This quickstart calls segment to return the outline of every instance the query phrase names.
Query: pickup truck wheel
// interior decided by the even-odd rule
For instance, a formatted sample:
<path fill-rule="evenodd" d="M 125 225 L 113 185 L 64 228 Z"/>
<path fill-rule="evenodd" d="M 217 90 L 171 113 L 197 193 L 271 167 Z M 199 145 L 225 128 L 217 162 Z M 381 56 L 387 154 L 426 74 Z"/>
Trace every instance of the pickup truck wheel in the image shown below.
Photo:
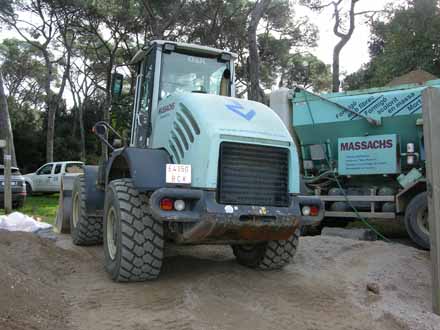
<path fill-rule="evenodd" d="M 162 223 L 156 220 L 149 214 L 148 197 L 144 194 L 139 193 L 133 184 L 131 179 L 119 179 L 111 182 L 107 189 L 104 210 L 104 242 L 105 268 L 113 280 L 120 282 L 130 282 L 150 280 L 157 278 L 160 273 L 162 264 L 164 244 Z"/>
<path fill-rule="evenodd" d="M 248 267 L 261 269 L 264 270 L 278 269 L 282 268 L 291 262 L 296 252 L 299 240 L 300 233 L 300 229 L 297 229 L 293 235 L 288 240 L 270 241 L 253 245 L 232 245 L 233 252 L 238 262 L 243 265 Z"/>
<path fill-rule="evenodd" d="M 411 200 L 406 209 L 405 216 L 404 220 L 406 229 L 410 237 L 417 245 L 426 250 L 430 249 L 429 226 L 428 219 L 427 192 L 422 192 L 417 195 Z"/>
<path fill-rule="evenodd" d="M 72 194 L 72 212 L 70 219 L 71 236 L 74 244 L 77 245 L 96 245 L 102 243 L 102 217 L 90 216 L 87 214 L 86 205 L 87 196 L 86 189 L 86 183 L 83 175 L 80 175 L 75 179 Z"/>
<path fill-rule="evenodd" d="M 26 194 L 29 196 L 31 196 L 33 191 L 32 192 L 32 188 L 30 184 L 26 182 Z"/>

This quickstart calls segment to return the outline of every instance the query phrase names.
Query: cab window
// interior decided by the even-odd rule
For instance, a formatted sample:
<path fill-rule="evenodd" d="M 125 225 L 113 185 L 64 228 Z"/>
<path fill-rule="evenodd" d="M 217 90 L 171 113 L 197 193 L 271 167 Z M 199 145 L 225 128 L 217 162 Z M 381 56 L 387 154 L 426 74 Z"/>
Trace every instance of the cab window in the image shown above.
<path fill-rule="evenodd" d="M 212 57 L 204 56 L 198 56 L 194 54 L 188 54 L 175 52 L 164 53 L 162 59 L 162 66 L 160 82 L 160 100 L 176 93 L 189 92 L 194 92 L 211 94 L 222 95 L 221 87 L 222 79 L 229 77 L 230 73 L 229 62 L 220 62 L 216 56 Z"/>
<path fill-rule="evenodd" d="M 48 164 L 44 166 L 38 170 L 36 174 L 39 175 L 47 175 L 51 174 L 53 166 L 53 164 Z"/>
<path fill-rule="evenodd" d="M 55 165 L 54 174 L 59 174 L 61 172 L 62 164 L 57 164 Z"/>
<path fill-rule="evenodd" d="M 83 165 L 80 163 L 69 163 L 71 164 L 66 164 L 66 167 L 65 172 L 68 173 L 83 173 Z"/>

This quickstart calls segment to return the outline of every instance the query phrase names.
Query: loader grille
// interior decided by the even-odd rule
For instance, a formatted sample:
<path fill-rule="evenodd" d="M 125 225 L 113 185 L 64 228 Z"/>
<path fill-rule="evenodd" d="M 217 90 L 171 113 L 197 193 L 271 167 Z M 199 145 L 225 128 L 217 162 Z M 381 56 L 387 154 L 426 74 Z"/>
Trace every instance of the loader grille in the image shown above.
<path fill-rule="evenodd" d="M 254 205 L 267 206 L 288 206 L 288 149 L 283 148 L 237 143 L 223 142 L 220 146 L 217 199 L 219 203 L 226 204 Z"/>

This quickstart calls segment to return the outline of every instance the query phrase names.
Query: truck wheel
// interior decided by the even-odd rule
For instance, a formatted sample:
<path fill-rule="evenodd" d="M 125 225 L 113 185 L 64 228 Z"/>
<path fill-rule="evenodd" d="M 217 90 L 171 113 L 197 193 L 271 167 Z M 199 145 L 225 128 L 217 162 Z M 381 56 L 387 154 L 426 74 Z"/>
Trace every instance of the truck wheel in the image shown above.
<path fill-rule="evenodd" d="M 33 191 L 32 192 L 32 188 L 30 184 L 26 182 L 26 194 L 29 196 L 31 196 Z"/>
<path fill-rule="evenodd" d="M 87 196 L 86 191 L 86 183 L 83 175 L 80 175 L 75 179 L 72 194 L 72 212 L 70 219 L 71 236 L 74 244 L 77 245 L 96 245 L 102 243 L 102 217 L 90 216 L 87 214 L 86 205 Z"/>
<path fill-rule="evenodd" d="M 148 213 L 148 196 L 140 194 L 134 186 L 131 179 L 119 179 L 111 182 L 107 189 L 105 201 L 104 230 L 104 240 L 105 268 L 114 280 L 120 282 L 129 282 L 151 280 L 157 278 L 161 270 L 164 244 L 163 235 L 163 226 L 161 222 L 157 221 Z"/>
<path fill-rule="evenodd" d="M 290 263 L 296 252 L 299 240 L 300 233 L 300 229 L 297 229 L 293 235 L 288 240 L 274 241 L 270 241 L 253 245 L 232 245 L 233 252 L 238 262 L 243 265 L 249 267 L 263 269 L 261 270 L 279 269 Z"/>
<path fill-rule="evenodd" d="M 428 217 L 427 194 L 426 192 L 422 192 L 417 195 L 411 200 L 406 209 L 405 216 L 405 226 L 408 233 L 411 239 L 419 246 L 424 249 L 430 249 L 429 226 Z"/>

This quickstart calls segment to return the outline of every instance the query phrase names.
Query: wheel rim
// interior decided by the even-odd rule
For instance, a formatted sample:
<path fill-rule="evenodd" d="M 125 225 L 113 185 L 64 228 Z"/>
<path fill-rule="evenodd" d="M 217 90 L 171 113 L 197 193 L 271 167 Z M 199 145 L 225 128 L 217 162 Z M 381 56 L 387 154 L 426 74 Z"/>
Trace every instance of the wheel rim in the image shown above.
<path fill-rule="evenodd" d="M 115 230 L 116 220 L 116 213 L 115 208 L 111 207 L 108 213 L 107 219 L 107 227 L 106 225 L 107 230 L 106 234 L 107 248 L 109 255 L 112 260 L 115 259 L 117 248 L 116 244 L 117 240 L 117 230 Z"/>
<path fill-rule="evenodd" d="M 425 234 L 429 236 L 429 225 L 428 212 L 427 208 L 422 208 L 424 209 L 420 209 L 417 213 L 417 224 L 421 231 Z"/>
<path fill-rule="evenodd" d="M 73 206 L 73 210 L 72 219 L 73 225 L 76 229 L 79 220 L 80 206 L 79 195 L 78 193 L 74 195 Z"/>

